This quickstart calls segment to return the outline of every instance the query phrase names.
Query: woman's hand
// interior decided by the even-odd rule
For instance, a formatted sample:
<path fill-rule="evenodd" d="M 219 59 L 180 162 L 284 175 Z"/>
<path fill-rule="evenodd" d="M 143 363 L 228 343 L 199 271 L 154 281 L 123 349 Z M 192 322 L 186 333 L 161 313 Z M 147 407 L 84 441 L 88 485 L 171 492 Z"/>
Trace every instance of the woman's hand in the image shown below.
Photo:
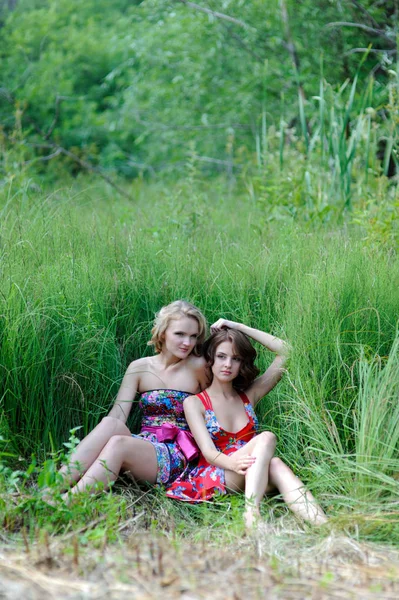
<path fill-rule="evenodd" d="M 256 458 L 250 455 L 243 455 L 235 456 L 235 453 L 229 456 L 231 465 L 229 469 L 240 475 L 246 475 L 247 471 L 255 462 Z"/>
<path fill-rule="evenodd" d="M 265 372 L 253 382 L 245 392 L 254 407 L 259 400 L 273 389 L 281 378 L 285 370 L 284 367 L 291 351 L 291 346 L 283 340 L 264 331 L 252 328 L 242 323 L 231 321 L 221 318 L 211 325 L 211 334 L 227 328 L 239 331 L 277 355 L 274 361 Z"/>
<path fill-rule="evenodd" d="M 210 328 L 212 334 L 223 329 L 229 328 L 230 329 L 234 329 L 238 328 L 238 323 L 222 318 L 220 318 L 213 324 L 212 324 Z"/>

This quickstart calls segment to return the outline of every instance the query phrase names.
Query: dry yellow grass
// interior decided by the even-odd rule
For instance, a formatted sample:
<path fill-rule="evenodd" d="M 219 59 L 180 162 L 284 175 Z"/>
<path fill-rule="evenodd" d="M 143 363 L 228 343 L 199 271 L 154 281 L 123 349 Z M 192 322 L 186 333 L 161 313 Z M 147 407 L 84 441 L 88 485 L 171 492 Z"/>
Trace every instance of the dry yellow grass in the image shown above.
<path fill-rule="evenodd" d="M 179 539 L 159 533 L 145 531 L 137 525 L 126 535 L 123 546 L 106 546 L 96 550 L 66 544 L 63 540 L 51 539 L 45 543 L 35 544 L 18 553 L 4 545 L 0 552 L 0 597 L 9 600 L 38 600 L 57 599 L 61 600 L 96 599 L 118 600 L 127 598 L 144 600 L 163 599 L 201 600 L 209 598 L 224 600 L 253 599 L 284 600 L 365 599 L 397 600 L 399 596 L 399 551 L 380 545 L 356 541 L 355 539 L 331 532 L 324 538 L 300 529 L 294 521 L 281 520 L 275 524 L 263 524 L 252 537 L 236 537 L 226 544 Z"/>

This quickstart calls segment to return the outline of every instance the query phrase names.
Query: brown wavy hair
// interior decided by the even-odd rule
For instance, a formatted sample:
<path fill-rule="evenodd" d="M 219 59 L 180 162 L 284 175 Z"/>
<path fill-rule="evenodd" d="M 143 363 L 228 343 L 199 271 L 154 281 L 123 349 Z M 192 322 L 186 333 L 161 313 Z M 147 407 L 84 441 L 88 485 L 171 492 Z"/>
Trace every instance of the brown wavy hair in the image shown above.
<path fill-rule="evenodd" d="M 155 347 L 155 352 L 160 353 L 162 350 L 165 332 L 171 320 L 180 318 L 186 316 L 194 319 L 198 322 L 199 330 L 196 344 L 191 353 L 199 357 L 201 354 L 201 347 L 205 338 L 207 325 L 205 317 L 197 307 L 190 303 L 184 300 L 177 300 L 166 306 L 162 307 L 158 313 L 156 313 L 154 323 L 151 332 L 152 336 L 148 344 Z"/>
<path fill-rule="evenodd" d="M 210 368 L 214 364 L 215 356 L 218 346 L 223 342 L 228 341 L 232 342 L 234 351 L 241 360 L 239 375 L 233 381 L 233 387 L 239 391 L 244 391 L 251 385 L 259 373 L 259 370 L 254 363 L 257 353 L 246 335 L 239 331 L 232 329 L 223 329 L 212 334 L 205 342 L 203 346 L 203 354 Z"/>

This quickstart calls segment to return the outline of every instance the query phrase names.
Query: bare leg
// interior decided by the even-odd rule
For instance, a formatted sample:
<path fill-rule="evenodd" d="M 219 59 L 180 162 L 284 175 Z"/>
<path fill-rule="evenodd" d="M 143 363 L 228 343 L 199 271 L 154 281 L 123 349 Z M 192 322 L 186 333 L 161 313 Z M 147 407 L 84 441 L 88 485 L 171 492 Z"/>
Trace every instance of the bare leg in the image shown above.
<path fill-rule="evenodd" d="M 246 526 L 249 530 L 253 526 L 260 515 L 259 507 L 262 499 L 267 489 L 269 473 L 269 466 L 275 451 L 276 443 L 276 436 L 270 432 L 264 432 L 257 436 L 254 450 L 250 454 L 257 458 L 253 465 L 247 470 L 245 478 L 245 492 L 246 506 L 244 516 Z"/>
<path fill-rule="evenodd" d="M 81 477 L 99 456 L 105 446 L 112 436 L 119 435 L 131 437 L 131 433 L 125 424 L 121 421 L 112 417 L 104 417 L 100 423 L 80 442 L 72 454 L 68 465 L 63 465 L 59 472 L 63 477 L 66 486 L 70 485 Z"/>
<path fill-rule="evenodd" d="M 154 446 L 148 441 L 130 437 L 123 435 L 116 435 L 111 438 L 98 457 L 77 484 L 71 489 L 70 493 L 74 494 L 83 491 L 96 492 L 96 484 L 99 482 L 103 484 L 105 489 L 109 486 L 110 482 L 115 481 L 122 469 L 129 472 L 137 481 L 146 481 L 150 483 L 156 483 L 158 467 L 156 453 Z M 64 498 L 68 499 L 68 494 L 64 494 Z"/>
<path fill-rule="evenodd" d="M 229 471 L 225 473 L 227 487 L 234 489 L 242 489 L 245 485 L 245 490 L 246 506 L 244 516 L 245 523 L 247 528 L 251 528 L 259 516 L 259 507 L 266 490 L 268 484 L 269 466 L 275 450 L 276 444 L 276 436 L 270 432 L 263 432 L 255 437 L 247 444 L 237 452 L 243 454 L 249 454 L 256 457 L 256 461 L 246 472 L 245 478 Z"/>
<path fill-rule="evenodd" d="M 304 519 L 316 525 L 320 525 L 327 522 L 327 517 L 311 493 L 305 489 L 304 484 L 280 458 L 275 457 L 271 459 L 269 473 L 269 481 L 270 485 L 267 491 L 271 491 L 274 487 L 280 492 L 285 502 L 294 513 Z"/>

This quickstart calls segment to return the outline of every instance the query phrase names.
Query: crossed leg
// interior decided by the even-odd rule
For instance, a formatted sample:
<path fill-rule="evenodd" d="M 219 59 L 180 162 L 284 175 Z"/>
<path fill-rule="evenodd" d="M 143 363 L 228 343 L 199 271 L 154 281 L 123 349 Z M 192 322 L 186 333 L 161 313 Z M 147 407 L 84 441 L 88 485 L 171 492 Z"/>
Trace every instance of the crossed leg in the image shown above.
<path fill-rule="evenodd" d="M 252 527 L 260 515 L 260 503 L 267 489 L 269 481 L 269 467 L 273 457 L 276 445 L 276 436 L 270 432 L 263 432 L 253 438 L 236 453 L 249 454 L 256 458 L 255 462 L 247 471 L 245 476 L 237 474 L 231 471 L 225 471 L 226 486 L 233 490 L 240 490 L 244 489 L 246 502 L 244 517 L 245 523 L 247 528 Z"/>
<path fill-rule="evenodd" d="M 259 506 L 264 495 L 277 489 L 290 509 L 303 519 L 319 526 L 327 521 L 327 517 L 311 493 L 305 487 L 303 483 L 281 459 L 273 456 L 276 443 L 275 435 L 267 431 L 254 437 L 248 444 L 236 451 L 242 454 L 249 454 L 257 459 L 244 476 L 226 470 L 225 474 L 226 482 L 226 487 L 234 491 L 245 490 L 246 506 L 244 515 L 245 523 L 248 528 L 252 527 L 259 516 Z"/>
<path fill-rule="evenodd" d="M 275 457 L 270 461 L 269 474 L 269 486 L 265 493 L 273 491 L 277 489 L 292 512 L 299 516 L 304 520 L 308 521 L 315 525 L 320 525 L 327 522 L 327 517 L 322 509 L 310 491 L 306 490 L 304 484 L 280 458 Z"/>

